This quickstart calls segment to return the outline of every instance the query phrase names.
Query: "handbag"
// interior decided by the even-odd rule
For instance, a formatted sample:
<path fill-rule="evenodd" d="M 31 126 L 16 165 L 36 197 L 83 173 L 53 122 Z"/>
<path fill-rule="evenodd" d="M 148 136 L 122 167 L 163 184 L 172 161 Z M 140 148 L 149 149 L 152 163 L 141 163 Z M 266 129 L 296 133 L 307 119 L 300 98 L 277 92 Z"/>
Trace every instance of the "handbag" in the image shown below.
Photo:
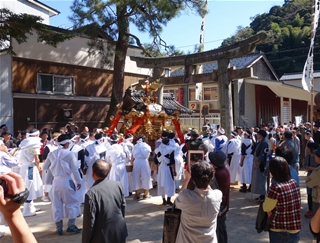
<path fill-rule="evenodd" d="M 269 218 L 268 215 L 263 209 L 263 202 L 261 202 L 259 206 L 258 212 L 256 220 L 256 229 L 258 233 L 260 233 L 264 231 L 268 231 L 270 230 L 270 226 L 273 215 L 272 214 Z"/>
<path fill-rule="evenodd" d="M 181 210 L 176 208 L 174 203 L 173 208 L 169 208 L 165 211 L 164 216 L 163 235 L 163 243 L 175 243 L 179 227 L 180 224 Z"/>

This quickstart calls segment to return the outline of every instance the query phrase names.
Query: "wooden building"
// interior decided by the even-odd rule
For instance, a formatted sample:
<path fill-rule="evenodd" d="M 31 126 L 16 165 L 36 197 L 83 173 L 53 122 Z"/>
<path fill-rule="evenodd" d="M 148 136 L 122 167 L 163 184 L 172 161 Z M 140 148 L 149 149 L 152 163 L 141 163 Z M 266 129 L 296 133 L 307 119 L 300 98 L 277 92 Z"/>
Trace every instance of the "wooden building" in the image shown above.
<path fill-rule="evenodd" d="M 56 48 L 37 42 L 37 35 L 31 35 L 27 43 L 19 44 L 12 39 L 12 46 L 17 55 L 13 56 L 5 53 L 0 54 L 0 123 L 8 126 L 11 131 L 29 129 L 35 127 L 39 129 L 48 128 L 59 129 L 72 121 L 80 128 L 85 125 L 90 128 L 101 127 L 106 116 L 111 97 L 113 72 L 113 66 L 101 67 L 101 56 L 97 54 L 88 55 L 88 39 L 82 36 L 77 36 L 60 44 Z M 129 56 L 141 56 L 141 49 L 131 46 L 128 51 L 128 56 L 126 60 L 125 77 L 125 85 L 124 90 L 131 84 L 147 78 L 150 74 L 150 70 L 137 67 L 135 62 L 131 61 Z M 28 4 L 29 0 L 22 0 L 18 2 Z M 35 11 L 40 11 L 35 4 Z M 58 28 L 53 28 L 57 31 L 62 30 Z"/>

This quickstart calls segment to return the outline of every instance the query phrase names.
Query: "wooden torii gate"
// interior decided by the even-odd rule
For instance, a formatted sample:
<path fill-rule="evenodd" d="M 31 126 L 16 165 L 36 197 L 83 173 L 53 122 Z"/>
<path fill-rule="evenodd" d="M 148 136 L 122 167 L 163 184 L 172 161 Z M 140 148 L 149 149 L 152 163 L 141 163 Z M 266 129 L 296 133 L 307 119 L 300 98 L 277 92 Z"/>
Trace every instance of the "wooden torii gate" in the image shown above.
<path fill-rule="evenodd" d="M 244 56 L 254 52 L 257 45 L 264 42 L 267 36 L 266 33 L 262 32 L 252 37 L 229 46 L 216 49 L 204 52 L 201 52 L 188 55 L 175 56 L 171 57 L 153 58 L 137 57 L 131 56 L 130 59 L 136 62 L 138 67 L 153 69 L 153 79 L 160 79 L 160 82 L 164 85 L 180 84 L 182 85 L 207 82 L 218 82 L 218 91 L 220 106 L 221 126 L 226 130 L 227 137 L 233 129 L 232 95 L 231 90 L 231 80 L 250 78 L 254 78 L 252 68 L 246 68 L 237 70 L 233 67 L 230 68 L 230 60 Z M 179 78 L 167 78 L 161 77 L 164 68 L 185 66 L 185 75 Z M 218 61 L 218 70 L 214 70 L 212 73 L 202 74 L 194 74 L 195 66 L 211 62 Z M 163 87 L 158 94 L 159 98 L 159 103 L 162 104 L 162 97 Z"/>

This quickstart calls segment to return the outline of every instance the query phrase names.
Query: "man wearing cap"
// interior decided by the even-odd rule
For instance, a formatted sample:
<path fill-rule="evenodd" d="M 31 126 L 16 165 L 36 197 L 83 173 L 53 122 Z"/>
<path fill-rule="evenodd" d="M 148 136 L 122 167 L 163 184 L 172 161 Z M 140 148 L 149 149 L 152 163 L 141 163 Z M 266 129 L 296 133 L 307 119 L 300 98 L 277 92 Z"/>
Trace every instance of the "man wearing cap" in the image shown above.
<path fill-rule="evenodd" d="M 226 153 L 226 147 L 228 140 L 228 139 L 225 135 L 225 130 L 221 127 L 219 127 L 217 131 L 217 135 L 218 135 L 215 140 L 214 144 L 215 148 L 215 151 L 219 151 L 220 150 L 225 153 Z"/>
<path fill-rule="evenodd" d="M 230 192 L 230 175 L 229 170 L 225 167 L 225 162 L 227 158 L 225 154 L 221 151 L 214 152 L 209 152 L 209 159 L 211 163 L 215 169 L 215 177 L 218 189 L 222 191 L 222 201 L 220 207 L 220 211 L 217 220 L 217 228 L 216 230 L 218 243 L 227 243 L 228 241 L 226 226 L 226 215 L 229 210 Z"/>
<path fill-rule="evenodd" d="M 310 176 L 306 177 L 306 185 L 310 188 L 312 188 L 312 212 L 314 216 L 315 214 L 319 208 L 320 194 L 320 148 L 314 151 L 315 156 L 315 160 L 318 165 L 316 169 L 313 170 Z"/>
<path fill-rule="evenodd" d="M 16 143 L 15 145 L 12 139 L 11 140 L 12 133 L 10 131 L 6 131 L 2 133 L 2 137 L 4 138 L 4 142 L 3 140 L 5 146 L 9 149 L 9 151 L 14 148 L 16 147 Z"/>
<path fill-rule="evenodd" d="M 70 137 L 68 134 L 63 134 L 58 137 L 58 141 L 62 148 L 55 150 L 49 154 L 43 166 L 43 170 L 49 170 L 53 176 L 53 180 L 52 187 L 49 193 L 52 203 L 52 214 L 56 227 L 58 236 L 63 234 L 63 222 L 64 214 L 68 219 L 68 227 L 66 231 L 68 233 L 79 233 L 82 231 L 75 224 L 76 217 L 80 214 L 80 211 L 78 197 L 76 191 L 80 189 L 81 185 L 81 180 L 78 168 L 76 154 L 69 149 Z M 72 175 L 77 184 L 75 186 Z"/>
<path fill-rule="evenodd" d="M 259 130 L 257 134 L 258 143 L 257 143 L 254 155 L 254 162 L 252 180 L 252 193 L 261 195 L 255 199 L 259 201 L 264 201 L 266 193 L 267 193 L 267 180 L 269 172 L 268 165 L 267 157 L 269 149 L 269 148 L 268 144 L 266 140 L 267 132 L 263 130 Z"/>
<path fill-rule="evenodd" d="M 40 162 L 39 157 L 41 144 L 39 136 L 40 134 L 39 130 L 33 129 L 27 134 L 27 138 L 22 141 L 19 146 L 20 148 L 20 164 L 21 162 L 20 174 L 24 180 L 26 188 L 30 191 L 29 195 L 25 203 L 24 202 L 23 215 L 26 217 L 30 216 L 34 216 L 36 211 L 39 211 L 34 207 L 33 200 L 43 196 L 43 184 L 41 179 L 40 174 L 41 169 L 39 164 Z"/>

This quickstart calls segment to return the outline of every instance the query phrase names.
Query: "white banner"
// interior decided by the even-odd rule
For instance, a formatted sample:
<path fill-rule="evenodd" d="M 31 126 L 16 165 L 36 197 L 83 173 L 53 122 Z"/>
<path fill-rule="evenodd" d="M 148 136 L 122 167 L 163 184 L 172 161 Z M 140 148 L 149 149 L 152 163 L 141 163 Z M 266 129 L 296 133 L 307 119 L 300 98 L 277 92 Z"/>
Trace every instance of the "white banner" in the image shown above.
<path fill-rule="evenodd" d="M 314 17 L 314 24 L 312 29 L 311 38 L 310 48 L 308 54 L 308 56 L 306 62 L 304 66 L 302 77 L 302 85 L 303 89 L 309 92 L 311 91 L 313 75 L 313 58 L 314 54 L 313 52 L 315 39 L 316 31 L 318 24 L 320 12 L 320 0 L 315 0 Z"/>
<path fill-rule="evenodd" d="M 196 83 L 195 96 L 195 100 L 199 101 L 202 100 L 202 83 Z"/>
<path fill-rule="evenodd" d="M 295 116 L 295 125 L 298 127 L 302 121 L 302 115 L 300 116 Z"/>
<path fill-rule="evenodd" d="M 274 116 L 272 117 L 273 119 L 275 129 L 276 128 L 279 126 L 278 120 L 278 116 Z"/>

